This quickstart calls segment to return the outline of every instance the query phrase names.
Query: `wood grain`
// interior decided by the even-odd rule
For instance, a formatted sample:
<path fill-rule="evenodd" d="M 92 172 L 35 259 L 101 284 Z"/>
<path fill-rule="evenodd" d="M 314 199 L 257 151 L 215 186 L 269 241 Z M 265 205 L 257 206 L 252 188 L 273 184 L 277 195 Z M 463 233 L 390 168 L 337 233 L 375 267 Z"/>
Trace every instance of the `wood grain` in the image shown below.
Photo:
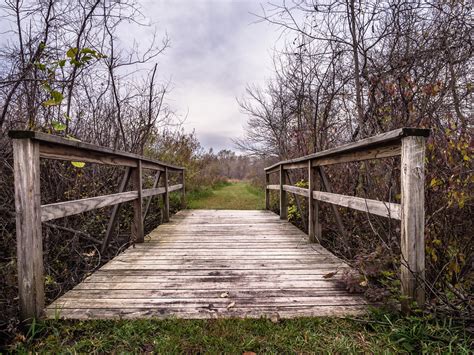
<path fill-rule="evenodd" d="M 264 317 L 278 314 L 282 318 L 335 315 L 344 316 L 365 313 L 368 303 L 363 297 L 347 292 L 341 280 L 350 267 L 318 244 L 310 244 L 305 234 L 288 222 L 279 220 L 279 216 L 268 211 L 187 210 L 173 216 L 169 224 L 159 226 L 147 237 L 145 242 L 123 252 L 71 290 L 47 307 L 47 316 L 52 317 L 79 319 L 170 317 L 201 319 L 221 317 Z"/>
<path fill-rule="evenodd" d="M 425 285 L 424 287 L 425 273 L 424 218 L 424 187 L 425 177 L 424 170 L 425 148 L 425 137 L 405 137 L 402 142 L 401 175 L 401 250 L 402 254 L 401 263 L 401 280 L 402 294 L 408 299 L 401 303 L 405 312 L 409 311 L 411 302 L 416 301 L 419 306 L 423 306 L 425 301 Z"/>
<path fill-rule="evenodd" d="M 13 140 L 14 169 L 16 224 L 18 281 L 19 289 L 20 317 L 23 321 L 40 317 L 44 307 L 44 282 L 43 259 L 43 248 L 41 226 L 39 147 L 38 143 L 27 140 Z"/>

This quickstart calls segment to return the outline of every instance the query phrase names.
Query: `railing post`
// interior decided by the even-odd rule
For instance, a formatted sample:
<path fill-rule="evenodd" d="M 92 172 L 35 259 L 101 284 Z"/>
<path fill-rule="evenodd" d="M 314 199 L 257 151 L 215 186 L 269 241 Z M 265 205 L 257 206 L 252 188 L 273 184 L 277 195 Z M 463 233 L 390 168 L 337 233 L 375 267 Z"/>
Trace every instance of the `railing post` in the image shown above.
<path fill-rule="evenodd" d="M 169 222 L 169 188 L 168 184 L 169 174 L 168 169 L 169 168 L 165 167 L 164 176 L 164 182 L 165 192 L 163 195 L 163 222 Z"/>
<path fill-rule="evenodd" d="M 44 308 L 44 275 L 41 218 L 39 144 L 29 139 L 13 139 L 14 172 L 15 192 L 16 226 L 18 280 L 19 287 L 20 319 L 27 320 L 40 317 Z"/>
<path fill-rule="evenodd" d="M 311 160 L 308 160 L 308 224 L 308 231 L 309 241 L 314 243 L 320 241 L 321 228 L 319 222 L 319 205 L 318 201 L 313 199 L 313 191 L 319 190 L 319 181 L 317 178 L 315 168 L 313 168 Z"/>
<path fill-rule="evenodd" d="M 181 198 L 181 207 L 182 209 L 186 208 L 186 198 L 185 181 L 185 171 L 184 168 L 181 172 L 181 181 L 182 185 Z"/>
<path fill-rule="evenodd" d="M 270 210 L 270 191 L 268 188 L 268 187 L 270 180 L 270 176 L 266 171 L 265 173 L 265 208 L 266 210 Z"/>
<path fill-rule="evenodd" d="M 136 162 L 138 163 L 137 167 L 132 169 L 132 177 L 131 175 L 132 185 L 134 190 L 138 191 L 138 197 L 133 201 L 133 205 L 134 215 L 132 223 L 132 241 L 136 243 L 143 243 L 144 241 L 143 213 L 142 208 L 142 163 L 140 159 Z"/>
<path fill-rule="evenodd" d="M 401 279 L 401 292 L 405 299 L 402 302 L 402 308 L 405 312 L 409 311 L 411 302 L 416 301 L 418 306 L 423 307 L 425 300 L 425 290 L 424 286 L 425 274 L 424 222 L 424 179 L 425 137 L 417 136 L 402 137 L 401 162 Z"/>
<path fill-rule="evenodd" d="M 283 188 L 283 185 L 287 184 L 286 183 L 286 176 L 285 172 L 283 168 L 283 164 L 281 164 L 280 167 L 280 215 L 280 219 L 285 220 L 287 220 L 287 213 L 288 215 L 287 206 L 287 196 L 286 192 Z"/>

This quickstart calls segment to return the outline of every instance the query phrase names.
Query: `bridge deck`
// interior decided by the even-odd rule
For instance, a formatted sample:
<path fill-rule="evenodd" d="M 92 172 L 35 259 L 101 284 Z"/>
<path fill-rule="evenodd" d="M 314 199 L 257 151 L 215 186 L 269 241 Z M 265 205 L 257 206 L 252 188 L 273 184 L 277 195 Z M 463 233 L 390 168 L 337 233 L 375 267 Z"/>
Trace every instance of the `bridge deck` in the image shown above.
<path fill-rule="evenodd" d="M 137 244 L 116 257 L 88 278 L 47 307 L 46 316 L 53 317 L 84 319 L 166 317 L 191 318 L 244 317 L 272 317 L 278 314 L 282 318 L 306 316 L 352 315 L 363 313 L 368 305 L 363 297 L 348 293 L 338 280 L 348 266 L 320 245 L 308 243 L 306 235 L 288 222 L 280 220 L 276 214 L 266 211 L 202 210 L 184 210 L 172 217 L 171 222 L 160 226 L 151 233 L 143 244 Z"/>

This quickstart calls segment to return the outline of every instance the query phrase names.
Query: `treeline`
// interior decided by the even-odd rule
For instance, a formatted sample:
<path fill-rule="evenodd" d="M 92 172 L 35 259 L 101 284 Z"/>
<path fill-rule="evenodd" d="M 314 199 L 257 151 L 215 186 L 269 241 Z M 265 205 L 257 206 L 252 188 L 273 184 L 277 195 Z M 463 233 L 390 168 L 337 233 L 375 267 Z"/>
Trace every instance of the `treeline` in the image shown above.
<path fill-rule="evenodd" d="M 357 1 L 353 0 L 311 1 L 293 1 L 265 7 L 260 18 L 280 28 L 286 39 L 285 46 L 276 50 L 274 58 L 274 76 L 263 87 L 249 86 L 240 103 L 243 112 L 248 115 L 246 136 L 238 142 L 241 148 L 258 155 L 279 160 L 301 156 L 405 126 L 432 128 L 426 154 L 426 214 L 427 288 L 432 307 L 449 312 L 472 315 L 474 247 L 473 240 L 473 173 L 472 106 L 473 101 L 472 20 L 472 3 L 468 1 Z M 368 217 L 364 214 L 341 209 L 347 234 L 341 235 L 331 214 L 323 205 L 324 245 L 347 258 L 360 268 L 360 276 L 346 280 L 350 288 L 364 290 L 378 300 L 388 295 L 396 295 L 398 289 L 399 251 L 399 225 L 380 218 Z M 392 159 L 337 165 L 327 169 L 333 190 L 338 193 L 398 202 L 400 198 L 399 161 Z M 289 177 L 303 186 L 308 178 L 302 172 L 295 172 Z M 293 205 L 291 216 L 301 223 L 300 213 Z"/>

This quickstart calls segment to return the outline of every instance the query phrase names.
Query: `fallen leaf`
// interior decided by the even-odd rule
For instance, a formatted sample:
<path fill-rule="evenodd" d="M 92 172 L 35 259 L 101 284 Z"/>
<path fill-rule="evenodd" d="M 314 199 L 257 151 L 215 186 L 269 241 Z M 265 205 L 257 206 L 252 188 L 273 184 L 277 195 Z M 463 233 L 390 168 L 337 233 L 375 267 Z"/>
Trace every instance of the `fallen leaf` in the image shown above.
<path fill-rule="evenodd" d="M 228 292 L 224 292 L 220 294 L 220 296 L 221 298 L 225 298 L 229 297 L 229 293 Z"/>
<path fill-rule="evenodd" d="M 270 317 L 270 321 L 273 323 L 279 323 L 280 321 L 280 317 L 278 313 L 275 314 Z"/>
<path fill-rule="evenodd" d="M 335 272 L 331 272 L 327 274 L 326 274 L 322 277 L 326 279 L 334 277 L 337 273 L 337 271 Z"/>
<path fill-rule="evenodd" d="M 229 309 L 235 306 L 235 302 L 231 302 L 229 305 L 228 304 L 226 308 Z"/>
<path fill-rule="evenodd" d="M 368 283 L 365 279 L 364 281 L 360 282 L 360 286 L 365 287 L 367 287 Z"/>
<path fill-rule="evenodd" d="M 244 351 L 242 355 L 256 355 L 256 353 L 254 352 L 248 351 Z"/>

